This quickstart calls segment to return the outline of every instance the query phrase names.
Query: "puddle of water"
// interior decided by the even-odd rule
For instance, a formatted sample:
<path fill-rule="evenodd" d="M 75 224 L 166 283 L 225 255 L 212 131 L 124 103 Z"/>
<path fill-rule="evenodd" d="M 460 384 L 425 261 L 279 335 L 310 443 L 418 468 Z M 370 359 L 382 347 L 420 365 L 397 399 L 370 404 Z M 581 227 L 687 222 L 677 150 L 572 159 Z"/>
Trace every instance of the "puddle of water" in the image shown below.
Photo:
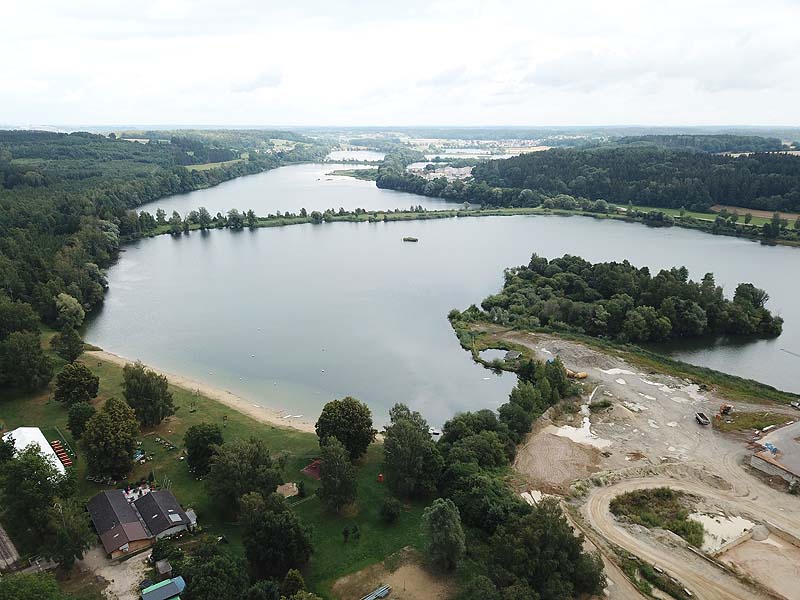
<path fill-rule="evenodd" d="M 720 514 L 696 513 L 689 514 L 690 519 L 700 523 L 704 526 L 705 534 L 702 549 L 705 552 L 715 552 L 726 543 L 739 537 L 756 524 L 740 516 L 727 516 Z"/>
<path fill-rule="evenodd" d="M 618 368 L 614 368 L 606 370 L 597 368 L 597 370 L 603 373 L 610 375 L 634 375 L 634 372 L 627 370 Z"/>
<path fill-rule="evenodd" d="M 614 381 L 618 384 L 623 385 L 627 385 L 626 379 L 618 378 Z"/>
<path fill-rule="evenodd" d="M 555 435 L 567 438 L 577 443 L 586 444 L 600 449 L 605 448 L 611 445 L 612 441 L 598 437 L 591 429 L 591 424 L 589 416 L 583 416 L 582 427 L 574 427 L 566 425 L 556 429 Z M 584 406 L 588 412 L 588 405 L 581 406 L 582 413 Z"/>

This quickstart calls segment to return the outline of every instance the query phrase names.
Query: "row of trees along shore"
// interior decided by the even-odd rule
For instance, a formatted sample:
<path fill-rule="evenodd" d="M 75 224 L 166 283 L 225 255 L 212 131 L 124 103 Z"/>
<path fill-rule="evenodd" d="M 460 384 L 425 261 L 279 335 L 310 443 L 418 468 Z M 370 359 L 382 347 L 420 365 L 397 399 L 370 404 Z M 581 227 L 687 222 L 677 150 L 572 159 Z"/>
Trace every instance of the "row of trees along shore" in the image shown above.
<path fill-rule="evenodd" d="M 41 350 L 40 323 L 60 330 L 53 347 L 68 361 L 82 348 L 78 332 L 85 315 L 102 303 L 108 285 L 103 271 L 117 257 L 121 242 L 149 234 L 159 218 L 134 210 L 137 206 L 169 195 L 208 187 L 238 176 L 256 173 L 288 163 L 322 159 L 329 148 L 309 139 L 286 132 L 136 132 L 150 143 L 145 144 L 88 133 L 65 134 L 33 131 L 0 131 L 0 387 L 40 389 L 52 379 L 53 365 Z M 272 138 L 291 139 L 294 145 L 284 150 L 272 149 Z M 195 169 L 191 166 L 218 160 L 225 161 Z"/>
<path fill-rule="evenodd" d="M 430 180 L 408 172 L 405 168 L 413 162 L 424 160 L 424 155 L 406 147 L 387 155 L 378 172 L 376 183 L 378 187 L 489 207 L 540 207 L 608 214 L 621 211 L 617 205 L 628 206 L 626 217 L 659 227 L 676 224 L 674 217 L 658 209 L 677 209 L 681 211 L 681 225 L 717 233 L 800 243 L 800 218 L 792 227 L 778 212 L 800 212 L 800 156 L 772 152 L 732 156 L 638 144 L 583 149 L 556 149 L 530 153 L 507 159 L 478 162 L 474 168 L 471 179 L 448 181 L 444 176 Z M 744 213 L 748 209 L 774 212 L 772 220 L 758 228 L 750 226 L 751 216 L 725 212 L 710 222 L 682 214 L 687 211 L 710 213 L 710 207 L 717 204 L 732 205 Z M 632 205 L 649 207 L 653 210 L 633 210 Z"/>

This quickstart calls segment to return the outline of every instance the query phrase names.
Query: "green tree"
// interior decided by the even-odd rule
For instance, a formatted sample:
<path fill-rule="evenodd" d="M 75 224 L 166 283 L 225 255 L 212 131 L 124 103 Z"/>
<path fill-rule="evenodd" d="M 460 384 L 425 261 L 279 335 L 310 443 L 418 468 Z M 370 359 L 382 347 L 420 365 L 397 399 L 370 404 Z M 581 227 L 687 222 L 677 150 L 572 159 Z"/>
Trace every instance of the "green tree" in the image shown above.
<path fill-rule="evenodd" d="M 303 577 L 299 570 L 295 569 L 290 569 L 287 573 L 281 585 L 281 592 L 282 596 L 289 597 L 295 596 L 298 592 L 302 592 L 307 588 Z"/>
<path fill-rule="evenodd" d="M 390 524 L 396 522 L 400 515 L 402 510 L 402 504 L 398 499 L 390 495 L 387 495 L 382 502 L 380 512 L 381 519 L 385 522 Z"/>
<path fill-rule="evenodd" d="M 15 331 L 27 331 L 37 333 L 39 332 L 39 319 L 30 304 L 18 301 L 12 301 L 6 296 L 0 293 L 0 341 L 4 339 L 11 333 Z M 0 269 L 0 278 L 3 274 Z"/>
<path fill-rule="evenodd" d="M 69 477 L 60 473 L 50 458 L 44 456 L 37 445 L 31 444 L 20 452 L 12 459 L 3 463 L 0 469 L 0 497 L 5 516 L 9 521 L 26 526 L 39 534 L 45 533 L 48 529 L 46 519 L 42 518 L 47 512 L 56 497 L 68 497 L 71 493 Z"/>
<path fill-rule="evenodd" d="M 501 600 L 500 594 L 495 585 L 488 577 L 480 575 L 467 582 L 457 600 Z"/>
<path fill-rule="evenodd" d="M 0 345 L 0 383 L 31 390 L 41 389 L 49 383 L 53 374 L 53 363 L 44 353 L 42 349 L 39 334 L 30 332 L 18 331 L 10 334 Z"/>
<path fill-rule="evenodd" d="M 208 473 L 210 467 L 209 463 L 215 452 L 215 447 L 223 445 L 222 429 L 217 425 L 208 423 L 201 423 L 192 426 L 188 429 L 184 437 L 184 444 L 187 450 L 187 462 L 191 471 L 197 476 L 202 477 Z"/>
<path fill-rule="evenodd" d="M 0 470 L 3 464 L 12 459 L 16 453 L 16 449 L 13 436 L 9 435 L 6 437 L 0 437 Z"/>
<path fill-rule="evenodd" d="M 105 403 L 102 409 L 88 420 L 82 438 L 82 444 L 85 452 L 89 472 L 95 475 L 120 479 L 129 473 L 132 463 L 133 454 L 136 448 L 136 439 L 139 433 L 139 426 L 133 409 L 123 401 L 115 398 L 110 398 Z"/>
<path fill-rule="evenodd" d="M 59 324 L 63 327 L 76 329 L 81 326 L 85 317 L 85 312 L 79 301 L 74 297 L 65 293 L 60 293 L 55 297 L 56 312 L 57 310 Z"/>
<path fill-rule="evenodd" d="M 97 396 L 99 385 L 99 377 L 95 376 L 88 367 L 81 363 L 69 363 L 57 374 L 54 395 L 54 400 L 71 405 L 81 402 L 87 402 Z"/>
<path fill-rule="evenodd" d="M 198 222 L 201 230 L 209 229 L 211 225 L 213 220 L 211 215 L 208 210 L 204 207 L 200 207 L 198 214 Z"/>
<path fill-rule="evenodd" d="M 252 209 L 249 209 L 246 214 L 246 219 L 248 227 L 253 228 L 257 227 L 258 223 L 258 219 L 256 215 Z"/>
<path fill-rule="evenodd" d="M 76 560 L 82 559 L 85 552 L 94 543 L 95 535 L 89 525 L 88 515 L 82 504 L 72 499 L 57 502 L 47 512 L 48 530 L 47 542 L 43 545 L 42 553 L 45 557 L 51 559 L 68 572 Z"/>
<path fill-rule="evenodd" d="M 83 341 L 75 329 L 68 327 L 57 334 L 51 339 L 51 347 L 60 357 L 69 362 L 73 362 L 83 353 L 84 347 Z"/>
<path fill-rule="evenodd" d="M 463 556 L 465 551 L 465 537 L 460 518 L 459 510 L 451 500 L 438 498 L 423 512 L 421 527 L 425 545 L 425 550 L 427 557 L 435 566 L 444 570 L 452 570 Z"/>
<path fill-rule="evenodd" d="M 243 600 L 281 600 L 280 586 L 275 580 L 262 580 L 255 583 L 247 590 Z"/>
<path fill-rule="evenodd" d="M 560 506 L 556 501 L 546 500 L 518 519 L 511 519 L 498 528 L 490 541 L 489 559 L 491 563 L 490 569 L 502 569 L 506 582 L 515 580 L 528 586 L 544 600 L 554 600 L 582 595 L 600 594 L 606 583 L 600 558 L 583 552 L 583 536 L 576 537 L 572 528 L 563 516 Z"/>
<path fill-rule="evenodd" d="M 166 224 L 166 214 L 164 210 L 160 208 L 159 207 L 156 211 L 156 222 L 158 225 L 162 225 Z"/>
<path fill-rule="evenodd" d="M 281 576 L 291 568 L 300 567 L 308 561 L 313 550 L 311 543 L 311 529 L 300 522 L 283 497 L 276 493 L 265 496 L 257 492 L 251 492 L 241 498 L 241 511 L 242 537 L 248 561 L 253 571 L 261 577 L 270 576 Z"/>
<path fill-rule="evenodd" d="M 321 487 L 317 494 L 322 502 L 328 509 L 339 513 L 342 507 L 352 504 L 356 498 L 357 487 L 355 470 L 350 462 L 348 452 L 338 439 L 334 437 L 327 437 L 322 447 L 320 473 Z"/>
<path fill-rule="evenodd" d="M 67 426 L 73 436 L 76 440 L 81 438 L 88 422 L 96 412 L 95 408 L 90 404 L 86 402 L 78 402 L 69 407 Z"/>
<path fill-rule="evenodd" d="M 209 471 L 205 481 L 209 492 L 222 507 L 235 511 L 239 509 L 239 499 L 250 492 L 272 492 L 283 480 L 280 472 L 273 460 L 266 444 L 263 440 L 254 437 L 246 440 L 234 440 L 220 446 L 218 452 L 211 458 Z"/>
<path fill-rule="evenodd" d="M 79 600 L 62 592 L 53 574 L 45 572 L 38 573 L 9 573 L 0 578 L 0 600 Z"/>
<path fill-rule="evenodd" d="M 428 425 L 419 413 L 410 411 L 406 405 L 396 404 L 390 411 L 391 424 L 386 429 L 384 445 L 384 463 L 389 487 L 401 494 L 407 496 L 426 494 L 434 491 L 444 463 L 436 444 L 432 441 Z"/>
<path fill-rule="evenodd" d="M 744 219 L 745 223 L 749 225 L 751 222 L 753 218 L 753 216 L 750 212 L 746 213 Z"/>
<path fill-rule="evenodd" d="M 173 211 L 172 215 L 168 222 L 169 226 L 169 230 L 172 235 L 177 235 L 181 233 L 183 229 L 183 223 L 182 219 L 180 215 L 177 211 Z"/>
<path fill-rule="evenodd" d="M 167 378 L 147 368 L 138 360 L 135 364 L 126 364 L 123 370 L 123 394 L 128 404 L 133 408 L 140 423 L 144 426 L 156 426 L 165 418 L 174 414 L 173 396 L 169 390 Z"/>
<path fill-rule="evenodd" d="M 330 437 L 334 437 L 345 446 L 352 460 L 356 460 L 365 454 L 369 444 L 373 442 L 377 433 L 373 426 L 371 410 L 363 403 L 349 396 L 342 399 L 336 399 L 327 403 L 324 407 L 316 424 L 315 428 L 321 446 L 324 446 L 326 439 Z"/>
<path fill-rule="evenodd" d="M 182 573 L 187 581 L 186 593 L 180 595 L 188 600 L 242 600 L 243 593 L 248 587 L 248 578 L 246 566 L 244 560 L 224 550 L 217 545 L 215 541 L 208 540 L 203 542 L 191 557 L 187 561 Z"/>

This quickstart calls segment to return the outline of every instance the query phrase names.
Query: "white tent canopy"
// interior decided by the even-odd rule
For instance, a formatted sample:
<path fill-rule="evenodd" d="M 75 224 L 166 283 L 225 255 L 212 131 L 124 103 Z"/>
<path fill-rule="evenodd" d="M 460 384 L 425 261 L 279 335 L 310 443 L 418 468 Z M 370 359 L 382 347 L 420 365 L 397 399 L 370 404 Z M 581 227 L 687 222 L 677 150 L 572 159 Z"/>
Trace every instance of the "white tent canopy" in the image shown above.
<path fill-rule="evenodd" d="M 13 438 L 15 447 L 18 452 L 22 451 L 31 444 L 36 444 L 39 448 L 40 453 L 50 460 L 58 471 L 63 474 L 66 471 L 63 465 L 41 431 L 38 427 L 20 427 L 3 435 L 3 439 L 7 439 L 9 436 Z"/>

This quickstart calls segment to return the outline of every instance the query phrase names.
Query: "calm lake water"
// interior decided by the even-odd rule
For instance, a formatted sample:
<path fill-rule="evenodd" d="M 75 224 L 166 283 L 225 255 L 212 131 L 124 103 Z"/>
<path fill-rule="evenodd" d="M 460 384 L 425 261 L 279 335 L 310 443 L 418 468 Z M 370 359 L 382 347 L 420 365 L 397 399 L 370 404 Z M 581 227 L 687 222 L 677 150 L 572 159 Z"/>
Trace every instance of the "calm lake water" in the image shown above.
<path fill-rule="evenodd" d="M 294 165 L 231 180 L 214 187 L 168 197 L 140 207 L 154 214 L 157 208 L 163 208 L 169 216 L 175 209 L 183 216 L 191 210 L 204 206 L 214 215 L 218 212 L 224 213 L 233 208 L 243 211 L 253 209 L 259 216 L 278 211 L 298 212 L 303 206 L 307 211 L 345 208 L 350 209 L 383 210 L 421 205 L 432 210 L 452 208 L 453 204 L 437 199 L 391 190 L 377 190 L 374 182 L 358 180 L 351 177 L 329 175 L 336 170 L 367 167 L 349 164 L 328 163 Z"/>
<path fill-rule="evenodd" d="M 366 150 L 338 150 L 330 153 L 326 158 L 334 161 L 339 160 L 353 160 L 374 161 L 383 160 L 385 153 Z"/>
<path fill-rule="evenodd" d="M 162 236 L 129 245 L 109 274 L 110 291 L 102 311 L 88 324 L 87 340 L 108 350 L 239 393 L 254 402 L 314 418 L 329 399 L 351 394 L 370 404 L 380 425 L 394 402 L 405 402 L 439 426 L 456 411 L 499 406 L 516 381 L 509 375 L 499 377 L 473 363 L 468 353 L 461 350 L 445 316 L 450 308 L 463 308 L 500 289 L 504 267 L 526 263 L 533 252 L 549 257 L 572 253 L 593 261 L 628 260 L 656 269 L 685 264 L 695 279 L 712 270 L 729 295 L 739 281 L 749 281 L 770 291 L 769 307 L 786 318 L 784 334 L 776 339 L 682 350 L 676 355 L 686 360 L 800 392 L 800 304 L 796 303 L 798 249 L 760 246 L 752 242 L 680 229 L 651 229 L 640 225 L 578 217 L 519 216 L 449 219 L 400 223 L 337 223 L 235 232 L 220 230 L 178 237 Z M 377 189 L 372 182 L 331 183 L 312 175 L 330 168 L 302 164 L 158 202 L 185 210 L 199 206 L 246 206 L 239 194 L 263 200 L 253 207 L 260 213 L 332 205 L 376 207 L 425 203 L 423 198 Z M 406 235 L 420 238 L 416 245 L 400 241 Z"/>

